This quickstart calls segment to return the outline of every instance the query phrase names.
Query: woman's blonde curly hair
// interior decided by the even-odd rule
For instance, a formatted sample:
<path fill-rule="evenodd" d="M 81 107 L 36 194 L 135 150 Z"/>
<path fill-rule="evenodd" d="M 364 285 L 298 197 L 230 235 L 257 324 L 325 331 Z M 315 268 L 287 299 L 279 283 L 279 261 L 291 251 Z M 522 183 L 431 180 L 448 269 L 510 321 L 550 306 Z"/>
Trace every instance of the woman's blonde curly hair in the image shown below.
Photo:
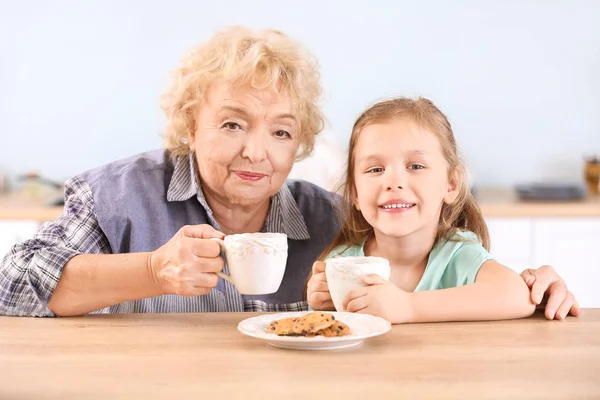
<path fill-rule="evenodd" d="M 188 133 L 196 129 L 197 106 L 202 101 L 207 90 L 211 84 L 219 82 L 234 86 L 248 84 L 255 88 L 273 90 L 279 93 L 283 92 L 289 95 L 299 119 L 301 130 L 301 145 L 297 156 L 298 160 L 307 157 L 313 151 L 315 136 L 324 128 L 324 118 L 318 103 L 321 93 L 319 65 L 315 57 L 300 44 L 281 32 L 270 29 L 258 32 L 242 27 L 231 27 L 215 35 L 207 42 L 193 48 L 182 59 L 179 66 L 173 73 L 173 79 L 169 91 L 162 96 L 161 106 L 167 117 L 167 127 L 164 136 L 166 148 L 174 155 L 184 155 L 189 153 Z"/>

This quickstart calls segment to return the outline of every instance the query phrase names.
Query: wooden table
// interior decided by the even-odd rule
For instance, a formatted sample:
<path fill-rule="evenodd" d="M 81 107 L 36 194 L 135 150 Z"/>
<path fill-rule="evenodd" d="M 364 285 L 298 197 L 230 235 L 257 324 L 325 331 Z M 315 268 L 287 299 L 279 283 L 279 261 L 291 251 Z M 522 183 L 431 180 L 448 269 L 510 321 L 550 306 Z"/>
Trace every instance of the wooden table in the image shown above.
<path fill-rule="evenodd" d="M 413 398 L 435 399 L 600 399 L 600 309 L 585 309 L 581 318 L 569 318 L 565 321 L 546 321 L 540 314 L 525 320 L 479 323 L 450 323 L 394 326 L 391 332 L 367 341 L 359 348 L 325 352 L 295 351 L 273 348 L 261 341 L 241 335 L 236 329 L 237 323 L 253 314 L 159 314 L 88 316 L 77 318 L 40 319 L 0 317 L 0 399 L 19 399 L 205 399 L 253 398 L 268 399 L 350 399 Z"/>

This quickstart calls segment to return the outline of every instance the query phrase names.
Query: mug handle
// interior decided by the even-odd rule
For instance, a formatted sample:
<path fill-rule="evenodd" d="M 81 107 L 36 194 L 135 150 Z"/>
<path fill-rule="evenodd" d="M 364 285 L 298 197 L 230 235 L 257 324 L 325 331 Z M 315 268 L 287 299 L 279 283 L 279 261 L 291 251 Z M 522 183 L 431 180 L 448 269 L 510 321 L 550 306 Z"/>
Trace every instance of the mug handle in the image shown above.
<path fill-rule="evenodd" d="M 226 251 L 225 244 L 223 240 L 219 238 L 211 238 L 208 240 L 213 240 L 219 243 L 221 250 L 224 254 L 226 260 Z M 230 276 L 222 272 L 217 272 L 217 275 L 231 284 L 235 286 L 235 284 Z"/>

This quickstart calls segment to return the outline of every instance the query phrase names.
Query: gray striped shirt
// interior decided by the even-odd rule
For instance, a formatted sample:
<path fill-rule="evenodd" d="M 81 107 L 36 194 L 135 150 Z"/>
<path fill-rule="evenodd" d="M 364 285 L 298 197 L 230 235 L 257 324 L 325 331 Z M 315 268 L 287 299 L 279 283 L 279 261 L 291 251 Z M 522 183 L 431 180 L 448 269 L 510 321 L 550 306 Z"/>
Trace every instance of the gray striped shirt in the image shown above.
<path fill-rule="evenodd" d="M 163 150 L 157 150 L 108 164 L 70 179 L 65 185 L 65 211 L 56 221 L 44 224 L 33 238 L 13 246 L 0 265 L 0 315 L 54 316 L 47 306 L 67 261 L 78 254 L 111 254 L 152 251 L 164 244 L 184 225 L 209 224 L 220 230 L 202 192 L 200 175 L 193 155 L 175 158 Z M 308 182 L 288 180 L 273 197 L 263 231 L 285 233 L 288 237 L 288 260 L 282 284 L 277 293 L 258 296 L 242 295 L 231 285 L 222 279 L 208 295 L 187 298 L 175 295 L 166 295 L 121 303 L 94 312 L 102 313 L 248 311 L 294 311 L 308 309 L 302 297 L 304 283 L 314 261 L 333 239 L 340 228 L 333 204 L 337 199 L 329 192 Z"/>

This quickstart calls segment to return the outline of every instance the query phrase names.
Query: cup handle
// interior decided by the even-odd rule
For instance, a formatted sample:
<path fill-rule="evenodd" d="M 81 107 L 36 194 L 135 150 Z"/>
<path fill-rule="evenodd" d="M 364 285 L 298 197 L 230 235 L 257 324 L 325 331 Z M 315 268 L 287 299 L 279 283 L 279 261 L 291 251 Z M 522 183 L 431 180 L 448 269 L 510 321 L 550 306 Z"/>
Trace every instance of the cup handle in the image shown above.
<path fill-rule="evenodd" d="M 214 241 L 218 242 L 222 252 L 224 253 L 226 260 L 226 249 L 225 244 L 223 240 L 219 238 L 210 238 L 210 240 L 214 240 Z M 231 284 L 235 286 L 235 284 L 230 276 L 222 272 L 217 272 L 217 275 Z"/>

